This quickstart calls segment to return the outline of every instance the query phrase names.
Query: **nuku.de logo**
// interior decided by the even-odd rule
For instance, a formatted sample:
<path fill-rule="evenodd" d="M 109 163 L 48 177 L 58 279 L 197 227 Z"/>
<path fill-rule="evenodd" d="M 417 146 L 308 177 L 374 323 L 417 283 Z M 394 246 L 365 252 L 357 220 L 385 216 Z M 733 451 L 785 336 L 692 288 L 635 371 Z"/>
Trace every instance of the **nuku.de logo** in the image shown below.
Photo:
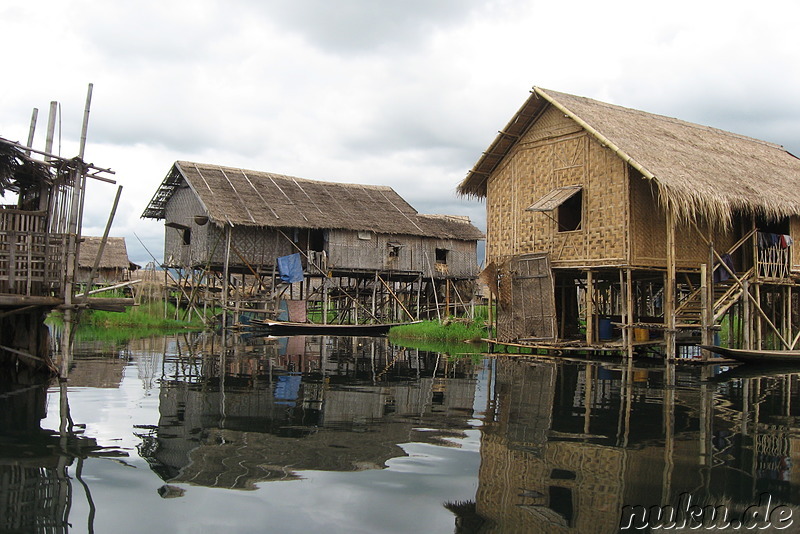
<path fill-rule="evenodd" d="M 759 497 L 759 502 L 748 507 L 738 514 L 731 510 L 728 505 L 708 505 L 692 504 L 692 494 L 682 493 L 679 497 L 677 505 L 657 505 L 647 508 L 641 505 L 627 505 L 623 507 L 619 525 L 620 531 L 636 531 L 648 528 L 652 530 L 717 529 L 722 530 L 763 531 L 764 529 L 781 530 L 789 528 L 793 523 L 793 509 L 786 505 L 773 503 L 770 493 L 762 493 Z"/>

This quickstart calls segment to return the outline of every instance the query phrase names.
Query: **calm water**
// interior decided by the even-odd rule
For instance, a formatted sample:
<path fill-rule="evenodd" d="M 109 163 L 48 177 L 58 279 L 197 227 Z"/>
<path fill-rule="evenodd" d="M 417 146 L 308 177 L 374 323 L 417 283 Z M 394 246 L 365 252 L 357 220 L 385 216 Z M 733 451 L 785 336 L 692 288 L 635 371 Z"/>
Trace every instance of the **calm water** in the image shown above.
<path fill-rule="evenodd" d="M 449 356 L 392 346 L 384 339 L 315 337 L 222 339 L 209 335 L 192 334 L 115 343 L 81 342 L 67 383 L 40 386 L 2 386 L 0 396 L 0 532 L 367 532 L 617 532 L 623 505 L 673 504 L 685 492 L 706 503 L 745 508 L 766 491 L 777 501 L 800 505 L 800 402 L 796 375 L 705 379 L 699 366 L 614 363 Z"/>

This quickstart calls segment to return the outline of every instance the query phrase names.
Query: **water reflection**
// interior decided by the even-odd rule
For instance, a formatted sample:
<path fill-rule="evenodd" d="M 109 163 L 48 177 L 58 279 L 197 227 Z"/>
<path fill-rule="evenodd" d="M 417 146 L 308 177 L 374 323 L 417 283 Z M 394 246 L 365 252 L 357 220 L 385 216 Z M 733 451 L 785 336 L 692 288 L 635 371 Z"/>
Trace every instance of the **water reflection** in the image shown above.
<path fill-rule="evenodd" d="M 705 503 L 741 509 L 755 503 L 764 491 L 781 503 L 800 504 L 798 375 L 741 369 L 709 376 L 710 369 L 660 364 L 534 359 L 452 357 L 389 345 L 385 339 L 310 336 L 283 338 L 191 334 L 112 343 L 81 342 L 71 366 L 68 383 L 0 385 L 0 532 L 119 531 L 197 529 L 225 517 L 227 532 L 248 532 L 268 518 L 274 531 L 301 532 L 325 522 L 327 531 L 583 532 L 617 532 L 623 506 L 676 504 L 684 492 Z M 118 517 L 137 517 L 130 525 L 111 522 Z M 70 404 L 81 413 L 74 422 Z"/>
<path fill-rule="evenodd" d="M 41 384 L 11 384 L 4 380 L 0 385 L 0 473 L 0 532 L 67 532 L 70 526 L 70 510 L 75 498 L 85 499 L 89 512 L 86 518 L 87 531 L 93 531 L 94 504 L 90 487 L 81 476 L 85 459 L 92 457 L 118 458 L 127 456 L 126 452 L 100 446 L 95 439 L 83 435 L 83 429 L 72 421 L 69 410 L 66 383 L 59 383 L 57 388 L 60 410 L 60 427 L 58 431 L 42 429 L 39 422 L 45 416 L 46 388 Z"/>
<path fill-rule="evenodd" d="M 158 425 L 140 434 L 143 442 L 139 453 L 149 461 L 153 470 L 167 483 L 254 490 L 259 481 L 301 479 L 303 470 L 350 471 L 384 468 L 388 459 L 406 455 L 398 444 L 410 442 L 449 444 L 448 438 L 462 437 L 473 414 L 476 367 L 468 360 L 453 362 L 439 355 L 391 346 L 383 340 L 368 338 L 297 336 L 289 338 L 239 340 L 227 348 L 214 347 L 217 338 L 208 338 L 175 351 L 176 356 L 164 360 L 160 391 Z M 227 356 L 214 356 L 221 351 Z"/>
<path fill-rule="evenodd" d="M 680 494 L 690 492 L 696 501 L 742 509 L 757 502 L 759 493 L 767 492 L 783 503 L 798 503 L 798 469 L 797 416 L 797 375 L 733 381 L 717 387 L 704 379 L 699 369 L 676 373 L 675 367 L 639 368 L 611 364 L 547 362 L 528 364 L 501 359 L 494 364 L 495 386 L 482 432 L 480 483 L 476 499 L 478 514 L 492 522 L 486 532 L 615 532 L 624 506 L 677 504 Z"/>

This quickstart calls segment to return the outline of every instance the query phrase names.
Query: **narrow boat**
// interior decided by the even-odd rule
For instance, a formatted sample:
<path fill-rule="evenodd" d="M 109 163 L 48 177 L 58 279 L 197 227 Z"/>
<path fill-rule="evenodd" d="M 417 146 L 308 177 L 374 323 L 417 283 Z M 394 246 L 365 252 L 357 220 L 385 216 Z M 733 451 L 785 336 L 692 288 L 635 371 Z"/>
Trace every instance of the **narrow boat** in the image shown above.
<path fill-rule="evenodd" d="M 418 323 L 422 321 L 417 321 L 405 323 L 383 324 L 323 324 L 290 322 L 267 320 L 252 320 L 250 325 L 263 330 L 273 335 L 321 335 L 364 336 L 385 336 L 392 327 Z"/>
<path fill-rule="evenodd" d="M 757 350 L 729 348 L 709 345 L 700 345 L 700 347 L 726 357 L 745 363 L 757 363 L 761 364 L 772 363 L 797 363 L 800 371 L 800 350 L 769 350 L 761 349 Z"/>

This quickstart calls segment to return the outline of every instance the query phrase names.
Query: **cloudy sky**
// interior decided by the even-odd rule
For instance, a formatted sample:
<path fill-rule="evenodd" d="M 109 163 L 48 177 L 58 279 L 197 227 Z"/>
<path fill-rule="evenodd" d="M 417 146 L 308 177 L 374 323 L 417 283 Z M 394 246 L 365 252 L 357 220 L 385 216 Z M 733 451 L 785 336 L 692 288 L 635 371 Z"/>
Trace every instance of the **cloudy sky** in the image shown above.
<path fill-rule="evenodd" d="M 111 235 L 126 236 L 131 260 L 144 265 L 152 258 L 139 241 L 161 262 L 163 254 L 163 224 L 139 217 L 175 159 L 214 163 L 322 180 L 390 185 L 422 213 L 467 214 L 484 230 L 484 204 L 457 198 L 455 187 L 526 98 L 533 85 L 693 121 L 782 144 L 793 154 L 800 154 L 800 3 L 794 1 L 680 0 L 664 3 L 636 1 L 440 0 L 158 0 L 29 0 L 0 6 L 0 38 L 8 58 L 0 96 L 0 136 L 25 142 L 33 108 L 40 109 L 35 148 L 43 149 L 49 101 L 61 102 L 59 154 L 75 156 L 88 84 L 94 84 L 85 160 L 114 170 L 124 192 Z M 116 186 L 90 182 L 83 233 L 101 236 Z"/>

